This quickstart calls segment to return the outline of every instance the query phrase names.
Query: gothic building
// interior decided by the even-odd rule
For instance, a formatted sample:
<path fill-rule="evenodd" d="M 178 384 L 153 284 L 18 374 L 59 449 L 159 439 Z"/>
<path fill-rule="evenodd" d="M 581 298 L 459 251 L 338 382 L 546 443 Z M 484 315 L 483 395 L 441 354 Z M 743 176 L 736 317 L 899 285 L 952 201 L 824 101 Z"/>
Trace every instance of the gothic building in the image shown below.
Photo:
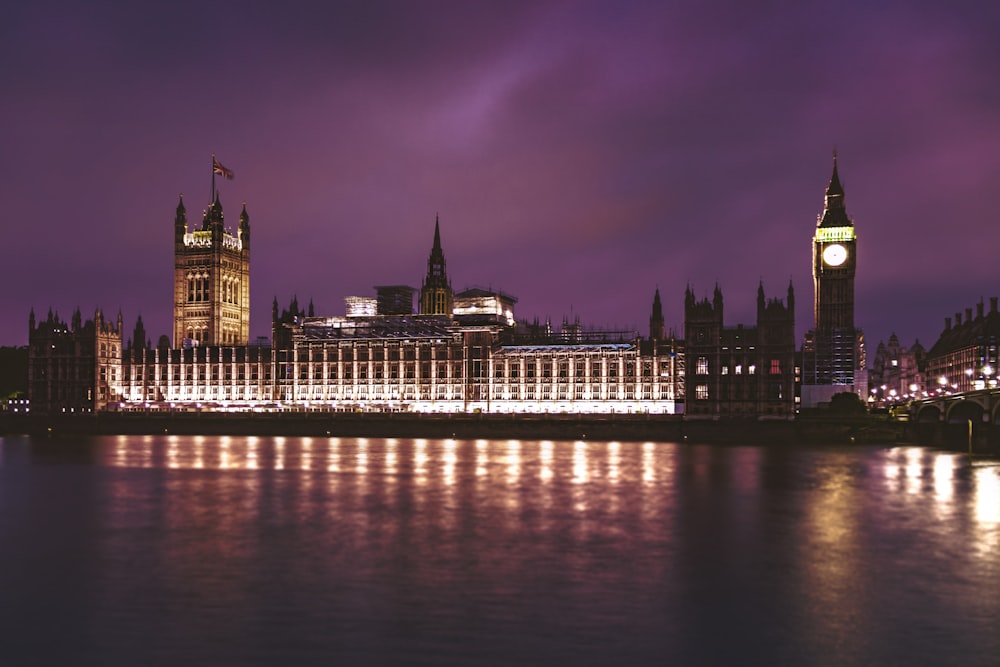
<path fill-rule="evenodd" d="M 99 308 L 92 319 L 83 321 L 78 308 L 68 324 L 50 311 L 45 319 L 37 323 L 33 310 L 29 316 L 28 392 L 32 412 L 45 415 L 102 411 L 120 398 L 122 349 L 122 317 L 119 312 L 116 322 L 107 321 Z"/>
<path fill-rule="evenodd" d="M 420 315 L 407 312 L 411 289 L 404 286 L 379 287 L 379 299 L 368 307 L 349 310 L 347 316 L 316 316 L 311 302 L 306 310 L 293 298 L 288 308 L 279 311 L 277 300 L 273 303 L 271 346 L 242 344 L 229 328 L 213 329 L 213 319 L 204 312 L 234 312 L 230 307 L 249 303 L 247 283 L 231 273 L 237 259 L 248 259 L 249 222 L 244 211 L 238 236 L 228 236 L 222 229 L 221 206 L 216 198 L 199 232 L 187 233 L 183 202 L 178 206 L 175 275 L 179 286 L 175 308 L 175 348 L 160 344 L 151 350 L 143 325 L 137 323 L 134 338 L 121 364 L 119 401 L 106 407 L 124 410 L 269 410 L 547 413 L 551 412 L 610 413 L 670 413 L 680 411 L 683 393 L 683 357 L 675 340 L 643 340 L 634 332 L 587 332 L 578 324 L 563 323 L 563 330 L 528 339 L 518 334 L 513 312 L 517 299 L 498 290 L 473 288 L 454 295 L 447 273 L 438 220 L 420 296 Z M 214 289 L 220 282 L 246 287 L 237 304 L 230 303 L 228 288 Z M 221 330 L 223 341 L 212 337 Z"/>
<path fill-rule="evenodd" d="M 832 176 L 826 191 L 824 211 L 819 217 L 813 239 L 814 327 L 806 334 L 802 350 L 802 407 L 810 408 L 829 401 L 835 393 L 852 392 L 866 398 L 867 382 L 863 333 L 855 325 L 854 317 L 855 297 L 854 283 L 857 264 L 857 239 L 853 221 L 847 214 L 844 202 L 844 190 L 839 178 L 836 153 L 834 153 Z"/>
<path fill-rule="evenodd" d="M 222 207 L 217 191 L 214 200 L 204 213 L 201 228 L 189 232 L 183 198 L 178 203 L 175 218 L 174 251 L 174 322 L 173 343 L 176 348 L 191 346 L 247 345 L 249 341 L 250 302 L 249 293 L 250 261 L 250 232 L 249 217 L 244 203 L 235 235 L 225 228 Z"/>
<path fill-rule="evenodd" d="M 758 417 L 792 418 L 795 413 L 795 364 L 794 291 L 790 282 L 785 303 L 778 299 L 766 299 L 762 283 L 757 289 L 757 326 L 747 327 L 741 324 L 734 327 L 724 326 L 722 290 L 716 285 L 712 300 L 696 301 L 693 290 L 688 286 L 685 295 L 685 355 L 686 359 L 685 414 L 691 417 Z"/>

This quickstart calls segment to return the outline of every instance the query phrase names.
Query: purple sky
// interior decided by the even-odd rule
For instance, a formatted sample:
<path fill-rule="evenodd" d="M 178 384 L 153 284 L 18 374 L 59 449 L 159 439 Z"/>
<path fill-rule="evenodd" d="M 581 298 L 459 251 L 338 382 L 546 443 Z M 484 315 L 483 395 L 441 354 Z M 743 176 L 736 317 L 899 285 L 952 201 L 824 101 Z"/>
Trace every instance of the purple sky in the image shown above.
<path fill-rule="evenodd" d="M 718 280 L 726 298 L 726 324 L 753 323 L 758 280 L 770 296 L 783 296 L 790 277 L 796 287 L 798 336 L 812 325 L 811 239 L 837 147 L 846 203 L 860 237 L 856 319 L 873 345 L 895 330 L 904 342 L 934 343 L 947 316 L 999 293 L 995 204 L 1000 184 L 1000 5 L 980 2 L 692 3 L 555 2 L 159 3 L 13 3 L 0 12 L 0 198 L 3 214 L 0 344 L 25 344 L 28 312 L 123 311 L 127 334 L 140 313 L 152 338 L 172 330 L 172 216 L 181 191 L 193 222 L 209 200 L 211 153 L 237 174 L 218 188 L 231 226 L 246 200 L 253 230 L 251 334 L 269 335 L 271 298 L 314 300 L 318 314 L 342 315 L 344 295 L 374 295 L 374 284 L 421 284 L 437 213 L 452 286 L 493 286 L 519 297 L 518 317 L 579 317 L 592 325 L 647 328 L 653 291 L 660 287 L 668 327 L 682 329 L 685 285 L 706 296 Z"/>

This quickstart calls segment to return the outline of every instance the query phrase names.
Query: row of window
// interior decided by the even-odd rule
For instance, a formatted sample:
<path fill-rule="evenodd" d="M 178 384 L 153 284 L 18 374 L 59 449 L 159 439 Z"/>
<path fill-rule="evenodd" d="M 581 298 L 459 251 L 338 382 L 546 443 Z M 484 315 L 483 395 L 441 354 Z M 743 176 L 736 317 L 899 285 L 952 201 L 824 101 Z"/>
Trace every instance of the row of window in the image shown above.
<path fill-rule="evenodd" d="M 733 364 L 732 366 L 728 365 L 721 366 L 721 375 L 729 375 L 731 368 L 734 375 L 743 375 L 744 371 L 748 375 L 755 375 L 757 369 L 755 364 Z M 709 375 L 709 361 L 707 357 L 699 356 L 696 362 L 696 375 Z M 770 375 L 780 375 L 783 373 L 780 359 L 771 359 L 768 371 Z"/>
<path fill-rule="evenodd" d="M 210 278 L 206 275 L 188 276 L 188 291 L 187 302 L 194 303 L 209 302 L 211 297 L 210 284 Z M 239 305 L 240 293 L 238 280 L 225 278 L 222 282 L 221 287 L 221 301 L 228 304 Z"/>

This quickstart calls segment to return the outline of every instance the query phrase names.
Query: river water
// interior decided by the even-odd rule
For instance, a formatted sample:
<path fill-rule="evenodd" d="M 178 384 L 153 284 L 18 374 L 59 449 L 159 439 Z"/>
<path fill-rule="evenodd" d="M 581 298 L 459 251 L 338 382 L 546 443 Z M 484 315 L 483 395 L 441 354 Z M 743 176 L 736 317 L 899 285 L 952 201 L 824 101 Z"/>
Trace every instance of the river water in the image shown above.
<path fill-rule="evenodd" d="M 725 447 L 654 443 L 548 441 L 134 436 L 70 439 L 0 438 L 0 663 L 98 665 L 368 665 L 691 665 L 998 664 L 1000 648 L 1000 466 L 956 454 L 917 448 L 778 446 Z"/>

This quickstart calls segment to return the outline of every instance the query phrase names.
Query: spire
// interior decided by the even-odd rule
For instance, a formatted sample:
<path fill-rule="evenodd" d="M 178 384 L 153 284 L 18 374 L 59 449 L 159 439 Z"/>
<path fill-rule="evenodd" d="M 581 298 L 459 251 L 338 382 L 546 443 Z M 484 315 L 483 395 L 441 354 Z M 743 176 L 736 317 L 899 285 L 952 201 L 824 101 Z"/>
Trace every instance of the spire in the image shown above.
<path fill-rule="evenodd" d="M 445 258 L 441 246 L 439 216 L 436 214 L 433 245 L 427 261 L 427 273 L 422 285 L 420 298 L 421 306 L 420 310 L 421 314 L 451 315 L 453 308 L 453 296 L 451 286 L 447 275 Z"/>
<path fill-rule="evenodd" d="M 845 195 L 839 176 L 836 150 L 833 152 L 833 169 L 830 181 L 825 194 L 825 209 L 818 222 L 818 227 L 850 227 L 854 225 L 846 213 L 844 201 Z"/>
<path fill-rule="evenodd" d="M 650 338 L 656 340 L 661 340 L 665 338 L 665 327 L 659 290 L 657 288 L 655 292 L 650 320 Z"/>
<path fill-rule="evenodd" d="M 827 197 L 839 195 L 841 197 L 845 194 L 841 183 L 839 177 L 837 165 L 837 153 L 835 148 L 833 154 L 833 170 L 830 182 L 826 192 Z"/>

